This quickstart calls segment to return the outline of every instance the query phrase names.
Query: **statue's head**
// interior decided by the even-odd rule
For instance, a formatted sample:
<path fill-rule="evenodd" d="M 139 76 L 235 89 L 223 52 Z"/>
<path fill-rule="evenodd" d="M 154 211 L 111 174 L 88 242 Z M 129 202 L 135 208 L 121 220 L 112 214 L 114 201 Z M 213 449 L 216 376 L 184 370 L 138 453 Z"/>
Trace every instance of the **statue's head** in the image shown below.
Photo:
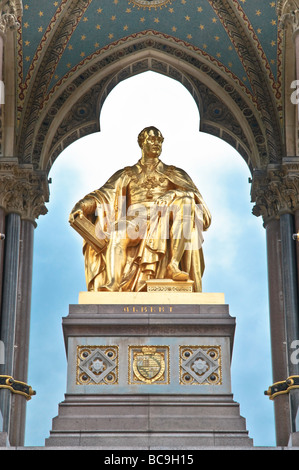
<path fill-rule="evenodd" d="M 153 126 L 150 126 L 145 128 L 139 133 L 138 138 L 138 143 L 141 149 L 142 148 L 145 141 L 150 135 L 158 137 L 161 139 L 161 143 L 163 143 L 164 139 L 164 138 L 160 130 Z"/>

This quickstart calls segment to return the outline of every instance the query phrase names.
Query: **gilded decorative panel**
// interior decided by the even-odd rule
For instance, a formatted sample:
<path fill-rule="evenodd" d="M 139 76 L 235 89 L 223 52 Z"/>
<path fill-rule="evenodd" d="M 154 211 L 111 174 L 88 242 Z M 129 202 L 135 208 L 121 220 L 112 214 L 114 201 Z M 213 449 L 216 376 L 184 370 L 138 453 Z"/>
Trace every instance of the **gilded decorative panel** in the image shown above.
<path fill-rule="evenodd" d="M 170 384 L 169 355 L 169 346 L 129 346 L 128 374 L 129 378 L 128 380 L 129 384 Z"/>

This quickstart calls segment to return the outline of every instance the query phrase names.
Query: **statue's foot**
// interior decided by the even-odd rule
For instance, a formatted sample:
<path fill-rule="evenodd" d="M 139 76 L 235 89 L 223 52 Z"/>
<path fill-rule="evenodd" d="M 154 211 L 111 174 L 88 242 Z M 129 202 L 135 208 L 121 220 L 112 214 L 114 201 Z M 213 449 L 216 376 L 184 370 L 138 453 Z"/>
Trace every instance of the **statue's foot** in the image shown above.
<path fill-rule="evenodd" d="M 186 272 L 182 271 L 174 264 L 169 264 L 166 270 L 166 273 L 165 278 L 171 279 L 175 281 L 185 281 L 189 279 L 189 274 Z"/>

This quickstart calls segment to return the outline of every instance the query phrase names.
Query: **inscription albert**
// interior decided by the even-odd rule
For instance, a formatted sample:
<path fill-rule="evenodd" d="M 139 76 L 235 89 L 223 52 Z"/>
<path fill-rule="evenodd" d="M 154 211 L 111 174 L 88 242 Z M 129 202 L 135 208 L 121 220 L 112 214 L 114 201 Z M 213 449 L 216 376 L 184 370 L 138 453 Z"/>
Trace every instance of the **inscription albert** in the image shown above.
<path fill-rule="evenodd" d="M 170 313 L 173 311 L 173 307 L 168 305 L 166 306 L 153 305 L 141 306 L 129 305 L 123 307 L 123 311 L 126 313 Z"/>

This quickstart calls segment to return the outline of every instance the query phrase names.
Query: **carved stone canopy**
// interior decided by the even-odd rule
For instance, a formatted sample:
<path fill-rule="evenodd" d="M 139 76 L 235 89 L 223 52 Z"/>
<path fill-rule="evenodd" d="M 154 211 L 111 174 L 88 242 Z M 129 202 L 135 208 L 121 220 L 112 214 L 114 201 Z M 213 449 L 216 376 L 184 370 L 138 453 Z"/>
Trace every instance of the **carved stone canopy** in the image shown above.
<path fill-rule="evenodd" d="M 33 171 L 32 165 L 19 165 L 14 158 L 0 161 L 0 185 L 1 189 L 0 196 L 0 206 L 8 213 L 17 213 L 24 219 L 29 220 L 35 224 L 38 217 L 47 213 L 47 209 L 45 204 L 49 199 L 48 181 L 44 172 Z"/>

